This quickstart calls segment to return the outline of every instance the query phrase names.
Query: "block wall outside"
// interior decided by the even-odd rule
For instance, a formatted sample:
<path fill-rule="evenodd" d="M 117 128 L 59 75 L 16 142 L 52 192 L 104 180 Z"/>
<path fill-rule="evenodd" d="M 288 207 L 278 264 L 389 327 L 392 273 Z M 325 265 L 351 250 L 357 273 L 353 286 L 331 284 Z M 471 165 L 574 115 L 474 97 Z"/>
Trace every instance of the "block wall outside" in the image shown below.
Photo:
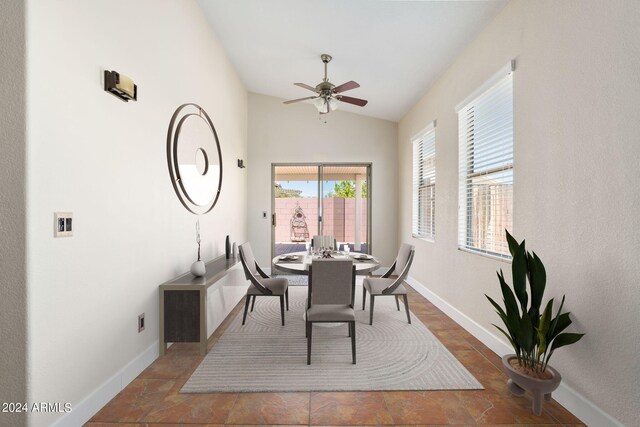
<path fill-rule="evenodd" d="M 276 242 L 291 242 L 291 220 L 297 206 L 301 207 L 306 217 L 306 221 L 309 234 L 309 240 L 317 233 L 318 221 L 318 198 L 275 198 L 275 205 L 276 223 L 275 238 Z M 324 198 L 324 235 L 334 235 L 338 242 L 355 242 L 355 198 Z M 367 199 L 361 199 L 361 218 L 360 239 L 363 244 L 366 240 L 367 222 Z"/>

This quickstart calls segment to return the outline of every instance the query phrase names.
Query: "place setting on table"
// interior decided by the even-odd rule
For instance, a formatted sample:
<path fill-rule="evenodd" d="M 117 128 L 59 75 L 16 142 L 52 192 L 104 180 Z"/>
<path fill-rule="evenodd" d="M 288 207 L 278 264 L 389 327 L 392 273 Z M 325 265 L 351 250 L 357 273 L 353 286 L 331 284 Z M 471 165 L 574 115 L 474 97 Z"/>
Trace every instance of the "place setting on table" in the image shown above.
<path fill-rule="evenodd" d="M 356 274 L 367 274 L 379 268 L 380 264 L 379 260 L 375 257 L 365 253 L 355 252 L 351 252 L 349 247 L 346 243 L 343 251 L 336 250 L 330 247 L 323 247 L 313 250 L 308 246 L 307 251 L 295 252 L 274 257 L 272 261 L 273 266 L 278 270 L 285 272 L 300 274 L 308 274 L 308 269 L 314 259 L 352 259 L 356 268 Z"/>

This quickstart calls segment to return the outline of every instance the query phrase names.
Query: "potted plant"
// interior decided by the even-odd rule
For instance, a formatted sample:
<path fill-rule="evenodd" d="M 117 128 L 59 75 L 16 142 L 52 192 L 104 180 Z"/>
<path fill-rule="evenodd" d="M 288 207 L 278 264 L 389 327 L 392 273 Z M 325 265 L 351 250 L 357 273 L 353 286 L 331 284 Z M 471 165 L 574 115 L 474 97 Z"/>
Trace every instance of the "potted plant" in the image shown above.
<path fill-rule="evenodd" d="M 505 230 L 510 252 L 512 256 L 512 273 L 513 291 L 506 282 L 502 270 L 497 273 L 503 297 L 504 308 L 495 302 L 492 298 L 485 294 L 504 324 L 506 330 L 494 324 L 508 339 L 516 354 L 508 354 L 502 358 L 505 371 L 510 378 L 507 383 L 509 389 L 513 394 L 521 396 L 528 390 L 533 394 L 533 413 L 541 416 L 542 398 L 550 402 L 552 392 L 560 385 L 561 375 L 547 363 L 556 349 L 577 342 L 585 334 L 562 332 L 572 323 L 569 312 L 562 313 L 565 298 L 564 296 L 554 317 L 553 313 L 554 300 L 550 299 L 541 312 L 542 302 L 546 284 L 546 273 L 543 263 L 537 255 L 526 251 L 524 239 L 520 244 Z"/>

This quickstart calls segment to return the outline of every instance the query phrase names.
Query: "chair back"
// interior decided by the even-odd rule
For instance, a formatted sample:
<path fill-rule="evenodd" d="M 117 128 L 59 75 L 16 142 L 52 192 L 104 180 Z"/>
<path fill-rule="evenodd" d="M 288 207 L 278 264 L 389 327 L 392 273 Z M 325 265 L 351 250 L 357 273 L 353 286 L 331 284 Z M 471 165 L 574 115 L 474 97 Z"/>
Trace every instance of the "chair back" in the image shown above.
<path fill-rule="evenodd" d="M 258 271 L 256 262 L 249 242 L 245 242 L 239 246 L 239 252 L 240 258 L 245 274 L 246 279 L 251 281 L 252 284 L 264 294 L 271 294 L 271 291 L 264 286 L 260 281 L 258 275 Z"/>
<path fill-rule="evenodd" d="M 413 246 L 406 243 L 403 243 L 400 248 L 395 262 L 395 266 L 394 275 L 400 276 L 405 269 L 406 266 L 409 261 L 411 251 L 415 250 Z"/>
<path fill-rule="evenodd" d="M 333 244 L 333 248 L 337 250 L 336 244 L 336 240 L 334 236 L 322 235 L 315 235 L 312 240 L 312 244 L 313 248 L 318 249 L 322 248 L 323 247 L 327 248 Z"/>
<path fill-rule="evenodd" d="M 351 259 L 314 259 L 310 268 L 309 275 L 309 298 L 308 302 L 310 305 L 321 304 L 341 304 L 353 305 L 353 296 L 355 288 L 355 268 Z"/>
<path fill-rule="evenodd" d="M 239 246 L 239 252 L 241 261 L 245 270 L 245 274 L 248 281 L 250 279 L 249 275 L 254 277 L 258 274 L 256 266 L 256 262 L 249 242 L 245 242 Z"/>
<path fill-rule="evenodd" d="M 395 273 L 397 277 L 394 282 L 382 291 L 383 294 L 391 294 L 404 280 L 407 276 L 413 260 L 415 252 L 414 246 L 407 244 L 402 244 L 397 258 L 394 264 L 395 266 Z"/>

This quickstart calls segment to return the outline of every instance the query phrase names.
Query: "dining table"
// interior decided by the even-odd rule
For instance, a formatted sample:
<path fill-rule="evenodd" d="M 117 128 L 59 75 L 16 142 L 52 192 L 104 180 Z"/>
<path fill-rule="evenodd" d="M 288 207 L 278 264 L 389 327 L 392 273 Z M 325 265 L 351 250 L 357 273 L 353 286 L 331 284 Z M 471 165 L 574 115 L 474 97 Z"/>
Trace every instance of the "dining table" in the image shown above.
<path fill-rule="evenodd" d="M 308 275 L 309 269 L 313 259 L 319 259 L 323 256 L 319 254 L 310 254 L 305 251 L 300 251 L 277 256 L 272 259 L 272 265 L 278 270 L 283 272 L 304 275 Z M 338 251 L 335 251 L 330 254 L 333 259 L 344 259 L 349 258 L 353 260 L 356 270 L 356 275 L 363 275 L 368 274 L 376 270 L 380 267 L 380 261 L 374 256 L 368 254 L 357 252 L 351 252 L 347 253 Z"/>

